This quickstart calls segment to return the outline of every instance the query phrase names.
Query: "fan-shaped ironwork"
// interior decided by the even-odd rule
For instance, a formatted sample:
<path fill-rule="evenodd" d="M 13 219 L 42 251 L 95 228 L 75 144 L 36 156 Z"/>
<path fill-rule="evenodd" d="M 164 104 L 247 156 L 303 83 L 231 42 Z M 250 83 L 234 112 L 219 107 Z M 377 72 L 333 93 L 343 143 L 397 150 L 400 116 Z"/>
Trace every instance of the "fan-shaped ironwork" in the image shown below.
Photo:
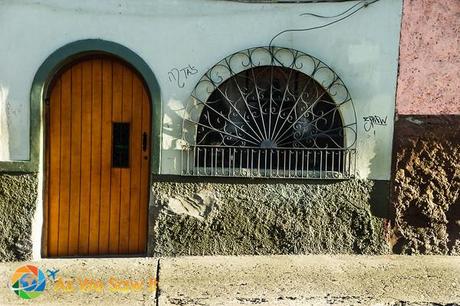
<path fill-rule="evenodd" d="M 356 123 L 351 97 L 339 77 L 328 67 L 315 58 L 295 50 L 279 48 L 254 48 L 237 53 L 225 59 L 216 65 L 200 80 L 193 93 L 191 103 L 187 106 L 184 122 L 184 139 L 187 144 L 184 151 L 184 174 L 199 175 L 248 176 L 273 177 L 313 177 L 327 178 L 350 177 L 354 172 L 354 147 L 356 139 Z M 342 115 L 344 109 L 353 119 L 345 124 Z"/>

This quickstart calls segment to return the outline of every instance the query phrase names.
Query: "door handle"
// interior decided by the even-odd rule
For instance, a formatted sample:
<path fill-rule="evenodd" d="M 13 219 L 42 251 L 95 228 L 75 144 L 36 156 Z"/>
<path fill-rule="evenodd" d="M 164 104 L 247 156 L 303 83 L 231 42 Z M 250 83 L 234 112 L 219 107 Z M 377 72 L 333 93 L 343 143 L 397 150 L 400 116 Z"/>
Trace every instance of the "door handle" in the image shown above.
<path fill-rule="evenodd" d="M 147 134 L 145 131 L 142 136 L 142 148 L 144 152 L 147 150 Z"/>

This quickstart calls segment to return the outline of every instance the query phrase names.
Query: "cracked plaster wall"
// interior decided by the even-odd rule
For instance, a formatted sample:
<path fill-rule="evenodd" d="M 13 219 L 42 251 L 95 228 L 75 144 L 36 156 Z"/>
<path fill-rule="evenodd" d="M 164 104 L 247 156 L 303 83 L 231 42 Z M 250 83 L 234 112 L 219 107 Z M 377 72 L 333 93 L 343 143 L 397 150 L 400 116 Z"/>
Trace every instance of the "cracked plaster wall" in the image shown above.
<path fill-rule="evenodd" d="M 151 241 L 154 254 L 164 256 L 191 255 L 293 254 L 318 253 L 332 253 L 384 254 L 389 252 L 384 237 L 384 220 L 373 215 L 374 194 L 384 195 L 389 190 L 378 188 L 373 181 L 350 180 L 325 184 L 250 182 L 235 184 L 224 181 L 212 183 L 202 182 L 155 182 L 152 187 L 153 201 L 151 209 L 154 213 L 155 222 Z"/>

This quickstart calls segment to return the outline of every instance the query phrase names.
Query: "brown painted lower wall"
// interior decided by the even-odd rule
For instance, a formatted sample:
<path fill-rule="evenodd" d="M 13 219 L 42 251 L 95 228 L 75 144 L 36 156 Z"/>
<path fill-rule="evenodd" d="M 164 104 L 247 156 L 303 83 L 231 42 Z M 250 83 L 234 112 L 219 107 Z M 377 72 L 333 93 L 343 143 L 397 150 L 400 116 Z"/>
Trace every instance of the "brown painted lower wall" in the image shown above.
<path fill-rule="evenodd" d="M 451 254 L 460 255 L 460 115 L 422 116 L 399 116 L 395 126 L 394 151 L 394 176 L 392 192 L 392 226 L 389 237 L 393 252 L 405 254 Z"/>

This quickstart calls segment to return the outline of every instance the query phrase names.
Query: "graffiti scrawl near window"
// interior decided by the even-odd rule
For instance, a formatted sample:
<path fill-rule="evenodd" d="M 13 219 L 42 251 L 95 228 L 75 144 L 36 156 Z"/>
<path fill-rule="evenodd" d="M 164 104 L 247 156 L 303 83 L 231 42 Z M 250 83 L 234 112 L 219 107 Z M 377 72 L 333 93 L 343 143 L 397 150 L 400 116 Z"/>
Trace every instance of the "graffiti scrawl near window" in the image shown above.
<path fill-rule="evenodd" d="M 198 73 L 198 70 L 193 66 L 189 64 L 188 66 L 181 68 L 174 68 L 169 71 L 168 74 L 169 81 L 176 84 L 178 88 L 183 88 L 185 85 L 187 79 L 192 76 Z"/>
<path fill-rule="evenodd" d="M 377 115 L 375 115 L 371 116 L 363 117 L 364 121 L 364 130 L 367 132 L 374 130 L 375 126 L 387 126 L 387 122 L 388 116 L 385 116 L 384 118 Z"/>

